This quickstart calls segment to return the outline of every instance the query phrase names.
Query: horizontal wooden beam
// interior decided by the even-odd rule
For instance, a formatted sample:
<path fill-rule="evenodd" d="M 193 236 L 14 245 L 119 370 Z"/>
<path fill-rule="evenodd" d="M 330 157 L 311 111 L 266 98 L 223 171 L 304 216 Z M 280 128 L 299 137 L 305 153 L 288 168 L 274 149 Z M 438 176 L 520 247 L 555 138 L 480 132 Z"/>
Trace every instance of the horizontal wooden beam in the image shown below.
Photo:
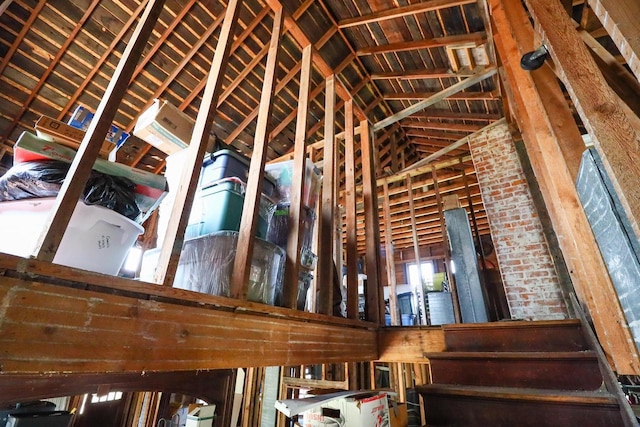
<path fill-rule="evenodd" d="M 378 334 L 378 339 L 380 352 L 379 361 L 386 362 L 421 363 L 427 363 L 428 361 L 425 356 L 426 353 L 441 352 L 445 350 L 444 331 L 439 327 L 389 327 L 382 328 Z"/>
<path fill-rule="evenodd" d="M 430 39 L 395 43 L 367 47 L 359 49 L 355 52 L 359 56 L 416 50 L 448 46 L 464 45 L 470 47 L 478 46 L 486 42 L 486 32 L 476 32 L 474 33 L 450 36 L 438 37 Z"/>
<path fill-rule="evenodd" d="M 404 120 L 400 123 L 403 128 L 429 129 L 454 131 L 471 132 L 479 131 L 482 127 L 482 124 L 464 124 L 456 122 L 440 122 L 430 121 L 408 120 Z"/>
<path fill-rule="evenodd" d="M 460 100 L 464 101 L 469 100 L 494 100 L 499 98 L 499 93 L 495 90 L 490 92 L 460 92 L 449 96 L 448 99 L 453 100 Z M 440 92 L 405 92 L 401 93 L 398 92 L 394 93 L 387 93 L 383 94 L 383 100 L 418 100 L 427 99 L 439 93 Z"/>
<path fill-rule="evenodd" d="M 468 68 L 461 69 L 455 72 L 448 68 L 439 68 L 435 69 L 409 70 L 387 72 L 375 73 L 371 75 L 371 80 L 385 80 L 396 79 L 405 80 L 428 79 L 453 78 L 465 78 L 477 74 L 477 72 L 473 70 L 469 70 Z"/>
<path fill-rule="evenodd" d="M 77 373 L 200 370 L 260 366 L 274 366 L 372 360 L 377 357 L 376 324 L 297 311 L 89 273 L 61 266 L 4 255 L 0 257 L 0 271 L 4 270 L 4 276 L 0 276 L 0 299 L 2 306 L 0 321 L 0 347 L 2 351 L 2 374 L 73 372 Z"/>
<path fill-rule="evenodd" d="M 338 24 L 338 28 L 346 28 L 373 23 L 391 19 L 399 18 L 405 16 L 428 12 L 453 7 L 459 6 L 476 2 L 476 0 L 432 0 L 406 6 L 393 8 L 380 11 L 366 15 L 352 18 L 342 19 Z"/>
<path fill-rule="evenodd" d="M 406 118 L 457 93 L 474 85 L 496 74 L 497 70 L 494 68 L 489 68 L 482 73 L 459 82 L 444 89 L 440 92 L 427 99 L 425 99 L 389 117 L 378 122 L 373 126 L 373 130 L 376 131 L 386 127 L 396 122 Z"/>
<path fill-rule="evenodd" d="M 493 113 L 473 113 L 457 112 L 441 109 L 425 109 L 420 113 L 410 116 L 415 119 L 436 119 L 453 120 L 476 121 L 493 121 L 498 120 L 503 117 L 501 114 Z"/>

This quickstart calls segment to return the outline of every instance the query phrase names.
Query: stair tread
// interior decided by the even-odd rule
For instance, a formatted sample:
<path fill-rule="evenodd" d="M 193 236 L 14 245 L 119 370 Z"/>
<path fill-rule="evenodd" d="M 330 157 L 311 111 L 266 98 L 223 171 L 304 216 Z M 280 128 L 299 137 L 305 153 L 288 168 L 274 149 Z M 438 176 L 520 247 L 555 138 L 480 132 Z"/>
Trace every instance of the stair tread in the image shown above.
<path fill-rule="evenodd" d="M 595 352 L 589 350 L 585 351 L 565 351 L 561 352 L 553 351 L 450 351 L 427 353 L 422 354 L 424 357 L 430 359 L 549 359 L 553 360 L 580 359 L 593 359 L 597 360 L 597 356 Z"/>
<path fill-rule="evenodd" d="M 580 404 L 618 405 L 616 398 L 605 390 L 590 391 L 533 389 L 529 388 L 505 387 L 469 386 L 459 385 L 436 384 L 430 384 L 415 387 L 419 393 L 427 392 L 433 394 L 441 394 L 472 397 L 481 397 L 491 399 L 520 400 L 537 401 Z"/>

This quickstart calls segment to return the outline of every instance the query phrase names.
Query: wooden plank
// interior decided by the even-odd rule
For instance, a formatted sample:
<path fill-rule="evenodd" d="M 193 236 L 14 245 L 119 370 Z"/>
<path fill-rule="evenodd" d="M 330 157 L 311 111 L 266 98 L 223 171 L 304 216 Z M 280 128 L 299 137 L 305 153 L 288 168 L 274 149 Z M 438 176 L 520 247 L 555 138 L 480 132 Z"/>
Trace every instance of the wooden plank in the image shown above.
<path fill-rule="evenodd" d="M 334 255 L 334 225 L 333 220 L 335 216 L 335 182 L 334 178 L 336 174 L 338 153 L 337 148 L 337 142 L 335 138 L 335 76 L 331 75 L 326 79 L 325 88 L 325 116 L 323 158 L 324 156 L 322 185 L 321 214 L 318 222 L 319 242 L 317 276 L 317 281 L 319 289 L 318 306 L 318 312 L 324 314 L 332 314 L 333 287 Z"/>
<path fill-rule="evenodd" d="M 375 329 L 326 325 L 293 320 L 286 317 L 252 315 L 242 311 L 232 311 L 185 305 L 89 291 L 2 276 L 0 280 L 0 295 L 3 302 L 0 323 L 0 345 L 2 349 L 3 374 L 74 372 L 78 373 L 159 371 L 223 369 L 251 366 L 272 366 L 369 360 L 377 357 L 376 334 Z"/>
<path fill-rule="evenodd" d="M 492 91 L 490 92 L 462 92 L 450 95 L 448 98 L 451 100 L 459 101 L 480 100 L 478 101 L 487 100 L 493 100 L 498 99 L 499 95 L 497 91 Z M 401 93 L 387 93 L 383 94 L 383 100 L 419 100 L 428 99 L 440 92 L 403 92 Z"/>
<path fill-rule="evenodd" d="M 389 187 L 386 179 L 383 184 L 383 215 L 385 238 L 385 256 L 387 276 L 387 284 L 389 291 L 389 307 L 391 318 L 391 325 L 399 325 L 400 321 L 396 287 L 396 276 L 394 256 L 393 237 L 391 227 L 391 218 L 389 205 Z"/>
<path fill-rule="evenodd" d="M 0 16 L 3 14 L 13 1 L 14 0 L 4 0 L 0 5 Z M 1 155 L 0 158 L 1 160 Z"/>
<path fill-rule="evenodd" d="M 246 191 L 238 239 L 238 245 L 234 262 L 230 293 L 232 297 L 246 300 L 246 296 L 251 268 L 255 232 L 257 228 L 257 220 L 262 189 L 262 183 L 268 143 L 267 139 L 271 120 L 272 101 L 274 90 L 283 19 L 283 10 L 281 6 L 275 12 L 273 27 L 263 82 L 262 92 L 260 102 L 260 110 L 257 123 Z"/>
<path fill-rule="evenodd" d="M 496 126 L 503 125 L 506 123 L 506 119 L 503 118 L 486 126 L 478 131 L 459 140 L 415 163 L 408 168 L 402 172 L 405 172 L 421 168 L 429 164 L 435 160 L 452 151 L 468 144 L 469 139 L 479 134 Z"/>
<path fill-rule="evenodd" d="M 386 127 L 411 115 L 425 109 L 429 106 L 441 101 L 452 95 L 470 87 L 494 75 L 496 72 L 496 68 L 490 68 L 475 77 L 471 77 L 448 87 L 430 98 L 421 101 L 401 111 L 396 113 L 389 117 L 378 122 L 373 126 L 373 130 L 376 131 Z"/>
<path fill-rule="evenodd" d="M 180 187 L 176 189 L 176 194 L 156 270 L 155 281 L 171 287 L 175 276 L 183 244 L 184 234 L 193 202 L 205 152 L 211 128 L 216 111 L 217 100 L 221 91 L 228 60 L 231 41 L 236 29 L 239 6 L 237 0 L 231 0 L 228 4 L 209 73 L 207 82 L 190 141 L 181 176 Z"/>
<path fill-rule="evenodd" d="M 365 47 L 357 50 L 356 55 L 360 56 L 389 53 L 393 53 L 407 51 L 429 49 L 438 47 L 442 47 L 450 45 L 467 45 L 476 47 L 486 42 L 486 34 L 483 32 L 477 32 L 473 33 L 441 37 L 435 37 L 430 39 L 410 41 Z"/>
<path fill-rule="evenodd" d="M 283 380 L 285 385 L 289 387 L 299 388 L 314 389 L 339 389 L 348 390 L 348 384 L 344 381 L 338 381 L 315 379 L 309 379 L 295 378 L 285 377 Z"/>
<path fill-rule="evenodd" d="M 425 353 L 435 353 L 445 351 L 445 338 L 443 330 L 438 327 L 388 327 L 386 328 L 381 328 L 378 334 L 379 356 L 378 361 L 385 362 L 426 363 Z"/>
<path fill-rule="evenodd" d="M 634 0 L 587 0 L 590 6 L 605 28 L 637 79 L 640 80 L 640 24 L 637 18 L 640 14 L 640 3 Z"/>
<path fill-rule="evenodd" d="M 157 20 L 164 6 L 164 0 L 150 0 L 124 52 L 101 101 L 76 155 L 71 164 L 69 171 L 57 197 L 53 210 L 44 228 L 34 251 L 41 260 L 52 261 L 54 257 L 74 210 L 77 202 L 80 198 L 95 161 L 99 154 L 100 150 L 124 95 L 135 67 L 145 47 Z"/>
<path fill-rule="evenodd" d="M 84 14 L 76 24 L 70 34 L 60 48 L 54 58 L 50 60 L 48 67 L 40 77 L 37 84 L 34 87 L 27 98 L 22 104 L 19 111 L 15 114 L 13 120 L 5 129 L 0 139 L 1 142 L 7 139 L 18 124 L 21 118 L 36 97 L 39 91 L 44 85 L 47 79 L 53 70 L 58 64 L 60 60 L 76 37 L 99 3 L 99 0 L 94 0 L 88 5 Z"/>
<path fill-rule="evenodd" d="M 575 106 L 585 126 L 594 140 L 594 144 L 600 155 L 636 235 L 640 239 L 640 133 L 632 125 L 596 65 L 569 18 L 557 4 L 545 8 L 538 0 L 526 2 L 541 34 Z"/>
<path fill-rule="evenodd" d="M 306 137 L 309 97 L 310 79 L 312 70 L 311 61 L 312 45 L 303 48 L 302 57 L 302 64 L 298 102 L 296 129 L 294 147 L 294 156 L 293 173 L 296 178 L 292 181 L 289 219 L 291 226 L 288 234 L 284 290 L 284 303 L 286 307 L 292 308 L 296 307 L 299 282 L 300 252 L 303 237 L 301 232 L 303 203 L 302 195 L 306 172 Z"/>
<path fill-rule="evenodd" d="M 489 2 L 497 31 L 496 44 L 507 73 L 508 83 L 512 87 L 513 107 L 517 109 L 518 124 L 522 131 L 527 151 L 557 236 L 578 297 L 587 307 L 605 352 L 612 358 L 612 362 L 619 373 L 639 372 L 639 358 L 628 329 L 621 327 L 625 322 L 617 297 L 575 189 L 574 183 L 569 173 L 553 129 L 548 122 L 549 114 L 541 100 L 530 74 L 520 68 L 518 57 L 531 46 L 523 45 L 521 31 L 527 30 L 531 34 L 533 30 L 525 10 L 519 5 L 493 0 Z M 593 280 L 598 280 L 599 286 L 592 286 Z"/>
<path fill-rule="evenodd" d="M 46 0 L 40 0 L 32 10 L 28 18 L 20 32 L 5 54 L 0 64 L 0 75 L 2 75 L 13 56 L 18 49 L 33 24 L 46 4 Z M 1 5 L 5 8 L 9 6 L 9 2 L 5 2 Z"/>
<path fill-rule="evenodd" d="M 402 17 L 412 15 L 434 11 L 441 9 L 454 7 L 472 3 L 475 3 L 476 0 L 432 0 L 420 2 L 415 4 L 378 11 L 367 15 L 340 20 L 338 24 L 339 29 L 346 28 L 378 22 Z"/>
<path fill-rule="evenodd" d="M 364 291 L 366 306 L 366 319 L 375 323 L 384 323 L 384 298 L 379 268 L 380 264 L 380 234 L 378 216 L 379 209 L 377 201 L 377 187 L 375 183 L 375 173 L 374 148 L 368 120 L 360 121 L 361 135 L 361 156 L 362 162 L 363 196 L 365 223 L 366 256 L 365 257 L 367 281 Z"/>
<path fill-rule="evenodd" d="M 358 286 L 357 265 L 358 261 L 357 242 L 357 224 L 356 207 L 355 174 L 355 146 L 353 113 L 352 100 L 345 101 L 345 206 L 346 218 L 346 260 L 347 274 L 347 317 L 353 319 L 358 318 Z"/>

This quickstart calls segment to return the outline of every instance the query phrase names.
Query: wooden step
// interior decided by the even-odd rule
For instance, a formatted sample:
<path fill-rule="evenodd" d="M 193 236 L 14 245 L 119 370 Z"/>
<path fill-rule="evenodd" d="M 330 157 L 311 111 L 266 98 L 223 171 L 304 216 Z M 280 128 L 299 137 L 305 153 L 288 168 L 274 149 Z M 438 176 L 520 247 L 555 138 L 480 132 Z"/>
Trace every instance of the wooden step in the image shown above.
<path fill-rule="evenodd" d="M 605 392 L 563 392 L 552 390 L 442 385 L 427 385 L 416 387 L 416 391 L 422 395 L 428 425 L 479 427 L 548 427 L 565 426 L 596 427 L 616 427 L 624 425 L 616 398 Z"/>
<path fill-rule="evenodd" d="M 576 319 L 557 321 L 511 321 L 475 324 L 455 324 L 443 326 L 445 338 L 446 351 L 581 351 L 590 349 L 582 332 L 580 321 Z"/>
<path fill-rule="evenodd" d="M 457 384 L 477 386 L 515 387 L 568 390 L 598 390 L 602 385 L 603 379 L 599 369 L 597 356 L 593 351 L 582 352 L 449 352 L 424 354 L 430 360 L 433 384 Z"/>

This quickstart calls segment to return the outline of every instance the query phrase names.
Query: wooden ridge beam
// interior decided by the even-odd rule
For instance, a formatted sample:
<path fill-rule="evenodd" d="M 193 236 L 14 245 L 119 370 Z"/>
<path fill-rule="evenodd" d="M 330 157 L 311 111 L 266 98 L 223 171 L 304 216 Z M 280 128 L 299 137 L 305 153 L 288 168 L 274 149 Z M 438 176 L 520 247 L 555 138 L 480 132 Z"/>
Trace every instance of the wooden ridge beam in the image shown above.
<path fill-rule="evenodd" d="M 342 29 L 362 25 L 374 23 L 386 20 L 435 11 L 448 8 L 465 5 L 466 4 L 475 3 L 475 0 L 431 0 L 405 6 L 388 9 L 357 17 L 344 19 L 338 22 L 338 27 Z"/>
<path fill-rule="evenodd" d="M 486 43 L 486 32 L 476 32 L 474 33 L 440 37 L 436 37 L 431 39 L 408 41 L 383 45 L 371 46 L 358 49 L 355 53 L 360 56 L 389 53 L 393 53 L 406 51 L 427 49 L 439 47 L 462 45 L 468 45 L 473 48 Z"/>

